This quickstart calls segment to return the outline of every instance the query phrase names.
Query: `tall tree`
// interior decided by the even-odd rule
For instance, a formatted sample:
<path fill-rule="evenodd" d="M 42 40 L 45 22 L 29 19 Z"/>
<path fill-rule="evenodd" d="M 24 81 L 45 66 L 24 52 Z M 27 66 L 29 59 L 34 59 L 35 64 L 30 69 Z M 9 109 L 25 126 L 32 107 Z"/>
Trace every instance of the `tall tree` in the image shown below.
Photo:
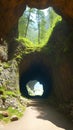
<path fill-rule="evenodd" d="M 28 27 L 30 22 L 31 10 L 33 9 L 29 8 L 27 20 L 27 23 L 25 33 L 25 38 L 27 35 Z"/>
<path fill-rule="evenodd" d="M 46 23 L 46 17 L 43 11 L 41 12 L 41 16 L 40 29 L 40 40 L 44 39 L 46 31 L 47 31 L 46 25 L 47 21 Z"/>
<path fill-rule="evenodd" d="M 38 43 L 40 43 L 40 10 L 37 10 L 37 14 L 36 17 L 37 15 L 37 19 L 38 31 Z"/>
<path fill-rule="evenodd" d="M 46 31 L 46 19 L 44 11 L 40 10 L 37 10 L 36 18 L 37 18 L 38 32 L 38 43 L 40 43 L 44 36 Z"/>
<path fill-rule="evenodd" d="M 27 7 L 27 8 L 23 14 L 24 15 L 20 18 L 19 23 L 19 28 L 20 36 L 22 36 L 26 37 L 27 35 L 28 30 L 30 22 L 32 21 L 30 20 L 32 9 Z"/>

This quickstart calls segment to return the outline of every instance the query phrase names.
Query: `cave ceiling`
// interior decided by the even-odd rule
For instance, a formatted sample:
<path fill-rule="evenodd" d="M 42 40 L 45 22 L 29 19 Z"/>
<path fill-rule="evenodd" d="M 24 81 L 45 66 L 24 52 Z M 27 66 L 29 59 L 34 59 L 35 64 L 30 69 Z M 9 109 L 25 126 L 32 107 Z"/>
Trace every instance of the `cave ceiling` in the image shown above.
<path fill-rule="evenodd" d="M 73 0 L 41 0 L 43 1 L 37 0 L 9 0 L 11 1 L 7 0 L 1 0 L 0 3 L 0 39 L 3 38 L 3 40 L 6 36 L 18 21 L 19 18 L 23 13 L 26 7 L 26 5 L 27 5 L 32 8 L 44 9 L 50 6 L 52 6 L 58 14 L 59 14 L 64 18 L 70 23 L 73 24 Z"/>

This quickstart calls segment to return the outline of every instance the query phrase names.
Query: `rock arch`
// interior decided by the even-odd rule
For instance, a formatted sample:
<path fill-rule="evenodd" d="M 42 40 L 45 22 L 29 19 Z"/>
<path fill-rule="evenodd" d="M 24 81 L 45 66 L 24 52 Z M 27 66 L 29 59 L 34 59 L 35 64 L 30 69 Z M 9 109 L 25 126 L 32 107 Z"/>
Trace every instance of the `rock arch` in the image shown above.
<path fill-rule="evenodd" d="M 67 19 L 68 22 L 73 23 L 73 1 L 71 0 L 58 0 L 60 1 L 56 0 L 42 0 L 42 2 L 39 0 L 33 0 L 35 1 L 29 0 L 24 0 L 18 1 L 14 0 L 16 1 L 10 0 L 11 1 L 7 0 L 4 0 L 0 1 L 0 41 L 2 37 L 4 40 L 6 36 L 12 29 L 17 23 L 19 18 L 22 14 L 26 7 L 26 5 L 30 6 L 31 8 L 35 7 L 36 8 L 42 9 L 46 8 L 50 6 L 54 7 L 54 8 L 57 12 L 58 13 L 66 19 Z"/>

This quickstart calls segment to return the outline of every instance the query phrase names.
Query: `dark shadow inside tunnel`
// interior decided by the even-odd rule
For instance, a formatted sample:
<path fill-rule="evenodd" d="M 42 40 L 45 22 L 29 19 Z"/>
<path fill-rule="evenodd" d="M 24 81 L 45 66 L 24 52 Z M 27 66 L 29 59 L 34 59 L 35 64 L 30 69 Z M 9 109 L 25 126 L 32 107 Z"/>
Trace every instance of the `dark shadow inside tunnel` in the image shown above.
<path fill-rule="evenodd" d="M 32 98 L 48 98 L 46 97 L 50 96 L 52 89 L 52 81 L 51 77 L 50 72 L 47 71 L 46 67 L 45 67 L 42 65 L 36 64 L 32 64 L 34 65 L 31 65 L 27 71 L 22 73 L 20 77 L 20 90 L 21 94 L 23 97 Z M 41 95 L 37 94 L 36 93 L 33 97 L 31 94 L 29 94 L 27 87 L 27 83 L 28 85 L 30 81 L 38 81 L 43 87 L 43 93 Z"/>

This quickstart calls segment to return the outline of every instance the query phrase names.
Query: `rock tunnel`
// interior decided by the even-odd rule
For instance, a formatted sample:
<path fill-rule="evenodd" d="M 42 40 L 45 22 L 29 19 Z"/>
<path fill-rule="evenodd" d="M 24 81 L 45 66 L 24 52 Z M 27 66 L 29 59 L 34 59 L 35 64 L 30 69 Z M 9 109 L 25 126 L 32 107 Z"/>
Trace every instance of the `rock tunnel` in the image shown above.
<path fill-rule="evenodd" d="M 31 65 L 30 66 L 27 71 L 22 73 L 20 77 L 20 91 L 22 96 L 26 96 L 28 98 L 47 98 L 51 95 L 52 87 L 52 81 L 50 72 L 50 70 L 48 74 L 46 69 L 43 65 L 39 64 L 34 65 L 36 64 L 35 63 Z M 26 88 L 26 84 L 30 81 L 34 81 L 32 80 L 36 80 L 40 82 L 43 86 L 44 92 L 42 96 L 30 96 L 28 93 L 27 89 Z"/>

